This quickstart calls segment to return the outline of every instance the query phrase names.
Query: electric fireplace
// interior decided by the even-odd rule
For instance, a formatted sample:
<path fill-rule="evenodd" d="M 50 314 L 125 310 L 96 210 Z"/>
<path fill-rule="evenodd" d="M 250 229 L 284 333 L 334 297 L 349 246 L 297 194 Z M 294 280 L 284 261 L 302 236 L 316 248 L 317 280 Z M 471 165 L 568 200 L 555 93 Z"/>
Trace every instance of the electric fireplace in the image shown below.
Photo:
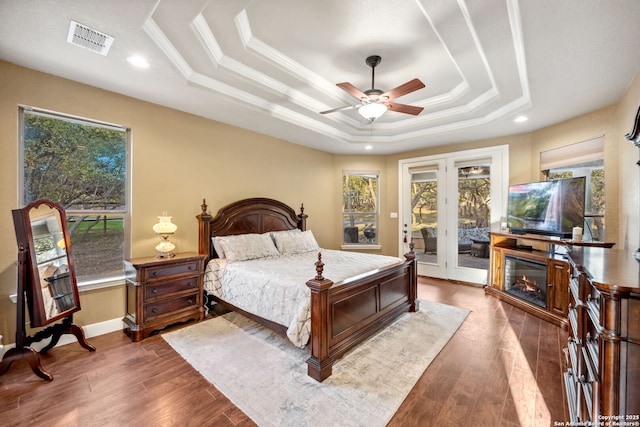
<path fill-rule="evenodd" d="M 513 256 L 505 255 L 504 260 L 504 290 L 508 293 L 516 297 L 545 309 L 547 308 L 547 267 L 546 263 L 526 259 Z"/>

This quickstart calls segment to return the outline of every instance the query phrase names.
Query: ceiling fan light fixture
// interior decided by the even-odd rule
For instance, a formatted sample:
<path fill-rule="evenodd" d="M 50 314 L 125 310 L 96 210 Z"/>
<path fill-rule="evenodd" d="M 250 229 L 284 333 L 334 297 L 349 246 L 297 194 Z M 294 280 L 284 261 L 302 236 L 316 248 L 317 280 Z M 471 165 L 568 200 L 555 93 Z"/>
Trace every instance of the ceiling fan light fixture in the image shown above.
<path fill-rule="evenodd" d="M 373 122 L 375 120 L 381 116 L 387 111 L 388 107 L 383 104 L 375 102 L 371 102 L 361 106 L 358 110 L 358 113 L 363 117 Z"/>

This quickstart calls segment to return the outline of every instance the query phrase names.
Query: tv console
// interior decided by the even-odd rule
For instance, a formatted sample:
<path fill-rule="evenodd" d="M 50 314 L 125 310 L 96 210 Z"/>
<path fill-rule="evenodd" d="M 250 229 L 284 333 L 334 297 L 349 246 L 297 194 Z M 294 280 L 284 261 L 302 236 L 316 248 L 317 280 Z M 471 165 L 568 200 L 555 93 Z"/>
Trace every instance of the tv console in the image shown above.
<path fill-rule="evenodd" d="M 517 307 L 528 313 L 568 330 L 568 288 L 570 268 L 567 258 L 567 246 L 568 242 L 539 235 L 514 234 L 490 232 L 490 263 L 489 280 L 485 288 L 486 293 Z"/>
<path fill-rule="evenodd" d="M 590 247 L 611 248 L 615 243 L 563 240 L 556 237 L 549 237 L 537 234 L 519 234 L 490 232 L 490 263 L 489 280 L 484 293 L 494 296 L 546 321 L 568 330 L 568 286 L 570 275 L 569 250 L 573 247 Z M 526 279 L 512 273 L 510 281 L 505 281 L 505 276 L 514 271 L 524 273 L 532 273 L 537 279 L 533 285 Z"/>

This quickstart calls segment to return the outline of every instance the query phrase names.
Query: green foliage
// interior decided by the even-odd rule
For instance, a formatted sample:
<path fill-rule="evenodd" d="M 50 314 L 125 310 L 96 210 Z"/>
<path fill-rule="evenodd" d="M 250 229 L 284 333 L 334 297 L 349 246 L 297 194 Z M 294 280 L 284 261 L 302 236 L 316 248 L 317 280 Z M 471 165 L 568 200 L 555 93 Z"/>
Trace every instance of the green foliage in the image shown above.
<path fill-rule="evenodd" d="M 55 118 L 24 113 L 24 190 L 26 203 L 41 199 L 49 199 L 61 204 L 66 208 L 75 207 L 82 209 L 98 208 L 102 210 L 125 205 L 126 147 L 126 135 L 124 131 L 103 128 Z"/>
<path fill-rule="evenodd" d="M 459 178 L 458 183 L 458 215 L 460 224 L 483 227 L 488 227 L 490 211 L 490 178 Z M 437 181 L 413 182 L 411 189 L 413 221 L 413 228 L 418 229 L 424 226 L 437 227 Z"/>
<path fill-rule="evenodd" d="M 598 214 L 604 214 L 605 206 L 604 184 L 605 182 L 604 169 L 600 169 L 591 171 L 591 213 Z"/>
<path fill-rule="evenodd" d="M 378 181 L 376 176 L 355 175 L 343 174 L 343 212 L 377 212 L 377 187 Z"/>

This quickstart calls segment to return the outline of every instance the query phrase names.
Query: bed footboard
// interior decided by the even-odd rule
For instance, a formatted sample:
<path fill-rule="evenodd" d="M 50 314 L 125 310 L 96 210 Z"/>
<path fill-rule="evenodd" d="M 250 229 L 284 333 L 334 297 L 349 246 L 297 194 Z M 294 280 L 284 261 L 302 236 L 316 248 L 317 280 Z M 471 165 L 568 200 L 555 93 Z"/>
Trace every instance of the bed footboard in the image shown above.
<path fill-rule="evenodd" d="M 331 375 L 333 363 L 356 345 L 383 328 L 405 312 L 414 312 L 418 310 L 417 293 L 417 277 L 415 254 L 412 247 L 410 252 L 405 255 L 405 262 L 399 265 L 380 269 L 363 277 L 336 283 L 323 277 L 323 265 L 320 253 L 316 267 L 317 275 L 306 284 L 311 289 L 311 336 L 310 341 L 311 355 L 307 361 L 308 367 L 308 375 L 320 382 Z"/>

